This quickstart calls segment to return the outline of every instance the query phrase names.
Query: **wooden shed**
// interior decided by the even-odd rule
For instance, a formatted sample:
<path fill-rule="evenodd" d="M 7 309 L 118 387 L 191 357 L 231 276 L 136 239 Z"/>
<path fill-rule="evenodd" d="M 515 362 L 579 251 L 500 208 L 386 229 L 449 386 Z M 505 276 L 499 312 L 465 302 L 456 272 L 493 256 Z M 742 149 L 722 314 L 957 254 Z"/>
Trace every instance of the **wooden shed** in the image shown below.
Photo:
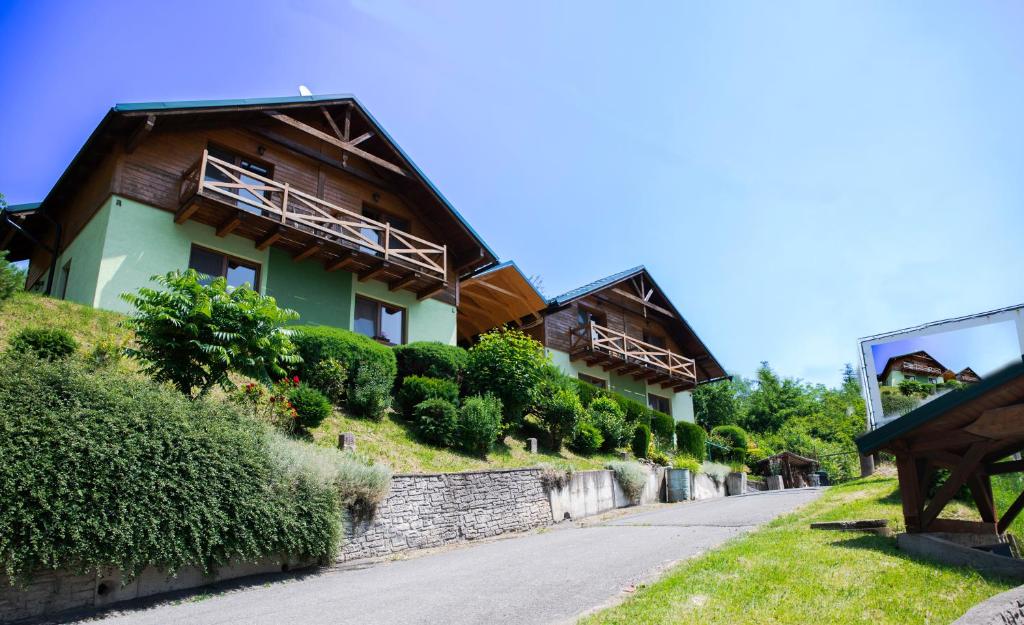
<path fill-rule="evenodd" d="M 1024 461 L 1009 458 L 1024 449 L 1024 363 L 1016 363 L 988 376 L 980 382 L 965 389 L 948 393 L 857 439 L 858 449 L 863 455 L 885 450 L 896 456 L 905 523 L 908 533 L 938 532 L 1002 534 L 1024 507 L 1024 492 L 1004 511 L 997 510 L 992 493 L 991 476 L 1024 471 Z M 970 521 L 940 518 L 939 514 L 965 484 L 969 489 L 982 521 Z M 929 500 L 928 493 L 940 468 L 950 471 L 949 477 Z"/>
<path fill-rule="evenodd" d="M 796 488 L 809 486 L 811 482 L 810 474 L 818 470 L 819 464 L 816 460 L 804 457 L 788 451 L 784 451 L 759 461 L 754 468 L 755 473 L 765 476 L 772 475 L 771 465 L 778 463 L 779 468 L 785 488 Z"/>

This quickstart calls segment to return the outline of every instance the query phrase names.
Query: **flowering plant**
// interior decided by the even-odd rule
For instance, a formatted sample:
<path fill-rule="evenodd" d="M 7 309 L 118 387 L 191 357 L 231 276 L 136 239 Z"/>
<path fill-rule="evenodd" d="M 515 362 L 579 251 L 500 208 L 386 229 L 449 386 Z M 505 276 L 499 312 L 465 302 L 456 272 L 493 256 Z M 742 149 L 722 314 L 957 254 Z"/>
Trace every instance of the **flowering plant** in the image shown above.
<path fill-rule="evenodd" d="M 253 418 L 264 421 L 285 433 L 290 433 L 295 430 L 298 414 L 288 398 L 290 391 L 301 384 L 297 375 L 292 378 L 283 378 L 269 388 L 257 383 L 250 383 L 238 389 L 231 397 L 232 401 L 248 412 Z"/>

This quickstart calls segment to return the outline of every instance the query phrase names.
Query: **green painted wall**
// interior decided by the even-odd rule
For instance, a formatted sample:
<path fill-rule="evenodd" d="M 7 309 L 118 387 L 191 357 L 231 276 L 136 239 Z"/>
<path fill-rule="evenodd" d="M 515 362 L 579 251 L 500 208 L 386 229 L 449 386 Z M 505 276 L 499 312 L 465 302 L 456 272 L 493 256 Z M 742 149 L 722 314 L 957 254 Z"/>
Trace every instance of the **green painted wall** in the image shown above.
<path fill-rule="evenodd" d="M 101 268 L 102 253 L 113 202 L 112 199 L 107 201 L 61 254 L 58 260 L 52 293 L 53 297 L 59 297 L 63 288 L 63 268 L 70 260 L 71 264 L 65 294 L 66 299 L 91 306 L 95 305 L 98 276 Z"/>
<path fill-rule="evenodd" d="M 407 309 L 407 338 L 409 342 L 420 341 L 435 341 L 453 345 L 456 344 L 456 327 L 457 311 L 455 307 L 433 299 L 418 300 L 414 293 L 403 290 L 391 292 L 383 282 L 371 280 L 367 282 L 354 281 L 355 293 Z M 353 321 L 350 313 L 348 328 L 352 327 Z"/>
<path fill-rule="evenodd" d="M 194 222 L 175 224 L 171 213 L 143 204 L 115 196 L 110 201 L 110 217 L 103 249 L 103 257 L 97 281 L 94 305 L 99 308 L 127 312 L 131 307 L 120 299 L 120 293 L 137 291 L 141 286 L 152 286 L 149 277 L 176 269 L 183 270 L 187 268 L 192 243 L 258 263 L 262 266 L 260 287 L 265 293 L 269 251 L 256 250 L 252 241 L 238 236 L 217 237 L 213 228 Z"/>
<path fill-rule="evenodd" d="M 644 381 L 636 381 L 630 376 L 620 376 L 605 372 L 601 367 L 589 367 L 582 361 L 572 362 L 568 353 L 553 349 L 545 349 L 552 362 L 568 375 L 576 377 L 580 372 L 607 381 L 610 389 L 623 395 L 647 405 L 647 395 L 648 391 L 658 395 L 669 397 L 671 401 L 673 417 L 677 420 L 694 421 L 692 397 L 689 392 L 674 393 L 669 389 L 663 389 L 658 385 L 650 386 Z"/>
<path fill-rule="evenodd" d="M 276 299 L 279 306 L 290 308 L 300 313 L 299 324 L 326 325 L 348 329 L 352 327 L 354 294 L 353 285 L 354 275 L 346 271 L 326 272 L 321 264 L 311 261 L 294 262 L 289 254 L 281 250 L 270 249 L 265 293 Z"/>

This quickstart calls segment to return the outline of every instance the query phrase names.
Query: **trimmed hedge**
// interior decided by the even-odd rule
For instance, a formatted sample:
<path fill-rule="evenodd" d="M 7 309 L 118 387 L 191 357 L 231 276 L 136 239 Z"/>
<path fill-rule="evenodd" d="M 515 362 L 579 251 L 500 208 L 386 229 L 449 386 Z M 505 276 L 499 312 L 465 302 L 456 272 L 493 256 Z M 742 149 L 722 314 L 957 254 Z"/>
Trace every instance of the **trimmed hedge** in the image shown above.
<path fill-rule="evenodd" d="M 675 421 L 671 415 L 657 411 L 651 410 L 651 430 L 660 449 L 667 450 L 673 447 L 672 441 L 675 428 Z"/>
<path fill-rule="evenodd" d="M 636 458 L 646 458 L 649 452 L 651 440 L 651 432 L 649 426 L 640 424 L 635 427 L 633 438 L 631 442 L 631 446 L 633 453 Z"/>
<path fill-rule="evenodd" d="M 308 385 L 302 384 L 289 391 L 288 400 L 297 414 L 296 420 L 299 427 L 303 430 L 309 430 L 317 427 L 334 412 L 331 403 L 322 392 Z"/>
<path fill-rule="evenodd" d="M 60 360 L 71 356 L 78 350 L 78 343 L 67 330 L 56 328 L 26 328 L 15 334 L 10 340 L 10 350 L 17 353 L 32 354 L 47 360 Z"/>
<path fill-rule="evenodd" d="M 468 356 L 466 350 L 460 347 L 436 342 L 414 342 L 406 345 L 400 345 L 393 348 L 397 363 L 397 384 L 401 385 L 402 381 L 409 376 L 419 376 L 433 378 L 439 378 L 458 382 L 465 367 Z"/>
<path fill-rule="evenodd" d="M 485 396 L 475 396 L 465 399 L 458 413 L 458 422 L 457 437 L 459 446 L 468 453 L 484 456 L 491 448 L 500 435 L 501 429 L 502 406 L 500 400 L 490 394 Z"/>
<path fill-rule="evenodd" d="M 624 413 L 615 401 L 607 397 L 596 397 L 589 405 L 589 417 L 592 424 L 599 429 L 602 436 L 602 442 L 601 449 L 605 451 L 612 451 L 628 442 L 629 430 Z"/>
<path fill-rule="evenodd" d="M 679 454 L 689 457 L 701 463 L 706 457 L 706 447 L 707 435 L 703 428 L 696 424 L 685 421 L 680 421 L 675 424 L 675 428 L 677 448 Z"/>
<path fill-rule="evenodd" d="M 34 571 L 64 567 L 82 573 L 100 567 L 117 567 L 131 575 L 150 565 L 170 572 L 191 564 L 208 573 L 233 559 L 250 560 L 274 553 L 325 559 L 333 557 L 339 543 L 343 506 L 333 482 L 327 483 L 302 464 L 283 467 L 269 448 L 273 435 L 260 423 L 239 415 L 229 404 L 204 399 L 190 400 L 172 388 L 115 371 L 91 372 L 75 361 L 48 362 L 18 354 L 0 358 L 5 375 L 0 377 L 0 461 L 0 570 L 16 581 L 28 580 Z"/>
<path fill-rule="evenodd" d="M 575 453 L 585 456 L 589 456 L 598 452 L 601 448 L 604 442 L 604 438 L 599 428 L 587 420 L 583 419 L 577 423 L 572 436 L 569 446 Z"/>
<path fill-rule="evenodd" d="M 428 399 L 443 399 L 457 406 L 459 402 L 459 388 L 457 384 L 450 380 L 418 376 L 409 376 L 404 379 L 396 396 L 397 407 L 405 419 L 412 419 L 415 406 Z"/>
<path fill-rule="evenodd" d="M 735 425 L 723 425 L 712 428 L 711 435 L 714 437 L 723 440 L 730 449 L 729 453 L 722 453 L 719 459 L 729 462 L 744 463 L 746 460 L 747 451 L 749 447 L 749 436 L 743 428 Z"/>
<path fill-rule="evenodd" d="M 414 410 L 415 427 L 417 431 L 425 441 L 447 447 L 454 446 L 458 425 L 458 416 L 456 406 L 447 400 L 434 398 L 425 400 L 417 405 Z"/>
<path fill-rule="evenodd" d="M 651 427 L 651 420 L 652 410 L 642 403 L 619 394 L 615 393 L 609 393 L 612 399 L 623 409 L 627 423 L 635 425 L 643 424 Z"/>

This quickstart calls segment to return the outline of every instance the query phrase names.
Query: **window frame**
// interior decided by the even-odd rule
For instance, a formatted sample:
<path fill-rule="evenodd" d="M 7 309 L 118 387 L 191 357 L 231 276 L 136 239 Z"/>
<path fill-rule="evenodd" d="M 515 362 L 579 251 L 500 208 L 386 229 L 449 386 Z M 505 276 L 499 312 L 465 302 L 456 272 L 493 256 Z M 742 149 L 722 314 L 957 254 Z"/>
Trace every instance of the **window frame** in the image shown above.
<path fill-rule="evenodd" d="M 672 402 L 670 397 L 667 397 L 648 391 L 647 396 L 647 400 L 648 408 L 672 416 Z M 651 398 L 657 398 L 665 401 L 667 408 L 666 410 L 661 410 L 651 405 L 652 403 Z"/>
<path fill-rule="evenodd" d="M 374 326 L 375 336 L 368 337 L 382 344 L 391 346 L 408 344 L 408 325 L 409 321 L 408 312 L 408 308 L 361 294 L 356 293 L 353 303 L 353 331 L 355 331 L 355 313 L 357 302 L 361 299 L 373 303 L 376 307 Z M 383 311 L 385 307 L 398 309 L 402 311 L 402 326 L 400 342 L 396 343 L 392 343 L 386 340 L 381 333 L 382 327 L 382 319 Z"/>
<path fill-rule="evenodd" d="M 190 248 L 189 259 L 187 265 L 189 269 L 193 269 L 192 264 L 192 255 L 195 249 L 199 249 L 206 252 L 218 255 L 222 257 L 221 268 L 221 274 L 216 276 L 210 276 L 215 279 L 219 277 L 227 279 L 228 263 L 232 261 L 255 270 L 255 284 L 251 285 L 252 289 L 258 293 L 262 293 L 262 286 L 261 282 L 262 272 L 262 264 L 258 262 L 232 255 L 222 251 L 204 246 L 193 242 Z M 229 285 L 229 288 L 238 288 Z"/>

